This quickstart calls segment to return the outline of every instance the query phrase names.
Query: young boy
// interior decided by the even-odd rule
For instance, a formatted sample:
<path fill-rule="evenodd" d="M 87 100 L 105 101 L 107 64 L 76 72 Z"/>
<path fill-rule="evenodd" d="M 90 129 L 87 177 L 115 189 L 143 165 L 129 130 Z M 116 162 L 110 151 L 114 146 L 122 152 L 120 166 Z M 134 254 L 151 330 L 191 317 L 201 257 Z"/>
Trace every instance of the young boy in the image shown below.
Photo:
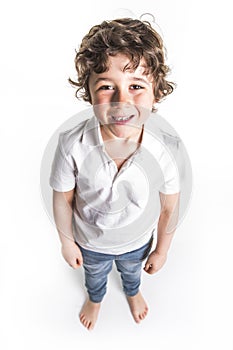
<path fill-rule="evenodd" d="M 80 313 L 80 321 L 90 331 L 95 325 L 102 300 L 106 292 L 107 277 L 114 261 L 121 275 L 123 287 L 134 319 L 137 323 L 146 317 L 148 310 L 147 305 L 139 289 L 142 265 L 142 260 L 147 259 L 143 269 L 149 274 L 154 274 L 164 265 L 177 222 L 179 193 L 179 175 L 174 159 L 162 139 L 156 136 L 156 118 L 152 118 L 156 103 L 173 91 L 173 84 L 165 80 L 169 69 L 165 64 L 163 43 L 158 33 L 146 22 L 125 18 L 102 23 L 93 27 L 83 40 L 75 59 L 78 81 L 69 80 L 77 89 L 76 95 L 93 105 L 94 116 L 72 129 L 60 134 L 59 141 L 52 168 L 50 183 L 53 189 L 53 198 L 54 218 L 62 245 L 62 253 L 67 263 L 75 269 L 83 265 L 85 272 L 85 281 L 88 297 Z M 155 248 L 150 254 L 154 231 L 157 231 Z M 177 144 L 170 140 L 170 144 L 177 148 Z"/>

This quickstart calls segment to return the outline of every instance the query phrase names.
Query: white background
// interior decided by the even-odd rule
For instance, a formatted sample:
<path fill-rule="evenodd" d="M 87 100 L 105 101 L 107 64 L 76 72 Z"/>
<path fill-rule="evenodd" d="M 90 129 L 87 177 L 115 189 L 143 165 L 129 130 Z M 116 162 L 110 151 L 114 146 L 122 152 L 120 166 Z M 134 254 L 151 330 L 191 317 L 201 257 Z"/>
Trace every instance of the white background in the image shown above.
<path fill-rule="evenodd" d="M 220 349 L 233 350 L 232 327 L 232 243 L 232 194 L 233 167 L 232 162 L 232 107 L 232 23 L 230 1 L 167 1 L 142 1 L 136 5 L 134 1 L 119 0 L 115 3 L 110 1 L 39 1 L 6 1 L 0 10 L 1 50 L 0 57 L 1 135 L 1 202 L 0 307 L 2 348 L 11 350 L 64 349 L 96 349 L 123 348 L 139 349 L 149 346 L 158 350 L 185 349 Z M 75 77 L 73 62 L 75 49 L 91 26 L 104 20 L 113 18 L 116 10 L 122 7 L 131 10 L 137 17 L 146 12 L 153 13 L 162 30 L 168 53 L 168 61 L 173 69 L 172 79 L 177 82 L 178 88 L 160 107 L 160 114 L 172 124 L 184 141 L 192 163 L 194 181 L 192 201 L 188 212 L 174 239 L 167 263 L 161 271 L 153 276 L 143 275 L 142 291 L 150 307 L 149 315 L 143 323 L 136 325 L 129 312 L 127 304 L 121 291 L 119 277 L 114 270 L 110 276 L 108 293 L 103 304 L 96 329 L 90 333 L 79 322 L 77 316 L 85 297 L 83 286 L 83 271 L 73 271 L 61 257 L 59 240 L 55 229 L 44 209 L 40 192 L 40 166 L 44 151 L 51 136 L 61 124 L 86 106 L 74 98 L 74 91 L 67 82 L 68 76 Z"/>

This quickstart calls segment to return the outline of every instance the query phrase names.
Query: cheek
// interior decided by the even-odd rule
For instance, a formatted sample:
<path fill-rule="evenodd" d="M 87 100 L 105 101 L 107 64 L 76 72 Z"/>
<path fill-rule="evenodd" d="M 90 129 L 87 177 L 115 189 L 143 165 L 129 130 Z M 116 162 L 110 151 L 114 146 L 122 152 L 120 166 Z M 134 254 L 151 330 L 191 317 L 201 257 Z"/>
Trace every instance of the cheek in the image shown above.
<path fill-rule="evenodd" d="M 136 100 L 134 101 L 139 105 L 141 105 L 145 107 L 146 108 L 151 109 L 154 103 L 154 96 L 153 94 L 149 94 L 147 95 L 141 96 Z"/>
<path fill-rule="evenodd" d="M 99 103 L 93 103 L 93 108 L 95 115 L 100 121 L 104 121 L 105 117 L 107 113 L 108 105 Z"/>
<path fill-rule="evenodd" d="M 150 108 L 154 105 L 155 101 L 155 97 L 153 92 L 152 92 L 150 97 L 148 99 L 148 103 Z"/>
<path fill-rule="evenodd" d="M 148 118 L 149 118 L 151 114 L 152 106 L 149 106 L 145 104 L 143 106 L 141 103 L 140 108 L 138 105 L 139 116 L 140 114 L 140 121 L 141 123 L 145 123 Z"/>
<path fill-rule="evenodd" d="M 110 100 L 109 96 L 103 95 L 94 95 L 92 98 L 92 102 L 93 106 L 95 104 L 102 104 L 109 103 Z"/>

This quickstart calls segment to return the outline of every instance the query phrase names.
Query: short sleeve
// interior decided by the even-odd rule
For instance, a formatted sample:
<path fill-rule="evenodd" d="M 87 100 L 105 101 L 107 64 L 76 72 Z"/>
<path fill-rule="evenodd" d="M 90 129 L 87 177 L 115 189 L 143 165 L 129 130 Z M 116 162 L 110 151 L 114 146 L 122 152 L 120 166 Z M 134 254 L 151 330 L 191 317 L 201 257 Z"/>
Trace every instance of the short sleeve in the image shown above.
<path fill-rule="evenodd" d="M 175 160 L 172 155 L 168 152 L 164 152 L 164 153 L 161 160 L 161 167 L 163 174 L 163 182 L 159 190 L 159 192 L 166 194 L 172 194 L 179 193 L 180 191 L 180 180 L 179 171 Z"/>
<path fill-rule="evenodd" d="M 58 144 L 55 153 L 52 165 L 50 177 L 49 182 L 50 186 L 56 191 L 61 192 L 66 192 L 72 190 L 75 186 L 75 163 L 73 158 L 70 152 L 65 152 L 63 142 L 63 134 L 60 134 Z"/>

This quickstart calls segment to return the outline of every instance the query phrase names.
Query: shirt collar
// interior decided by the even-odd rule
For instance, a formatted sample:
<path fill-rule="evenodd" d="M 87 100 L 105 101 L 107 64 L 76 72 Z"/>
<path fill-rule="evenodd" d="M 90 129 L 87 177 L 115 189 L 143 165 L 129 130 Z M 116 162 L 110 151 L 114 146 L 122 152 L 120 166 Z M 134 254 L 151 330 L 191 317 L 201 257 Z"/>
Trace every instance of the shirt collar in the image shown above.
<path fill-rule="evenodd" d="M 86 121 L 83 131 L 82 138 L 81 142 L 89 146 L 96 146 L 103 145 L 103 140 L 101 135 L 99 122 L 95 116 L 92 117 Z"/>
<path fill-rule="evenodd" d="M 82 143 L 91 146 L 104 146 L 104 142 L 102 138 L 99 121 L 98 120 L 95 116 L 92 116 L 91 118 L 86 121 L 83 131 L 82 138 Z M 144 125 L 143 135 L 141 143 L 142 147 L 150 148 L 155 140 L 160 140 L 161 143 L 161 131 L 157 124 L 156 120 L 158 116 L 159 115 L 151 114 L 147 120 Z M 139 149 L 137 150 L 140 150 L 140 146 Z"/>

